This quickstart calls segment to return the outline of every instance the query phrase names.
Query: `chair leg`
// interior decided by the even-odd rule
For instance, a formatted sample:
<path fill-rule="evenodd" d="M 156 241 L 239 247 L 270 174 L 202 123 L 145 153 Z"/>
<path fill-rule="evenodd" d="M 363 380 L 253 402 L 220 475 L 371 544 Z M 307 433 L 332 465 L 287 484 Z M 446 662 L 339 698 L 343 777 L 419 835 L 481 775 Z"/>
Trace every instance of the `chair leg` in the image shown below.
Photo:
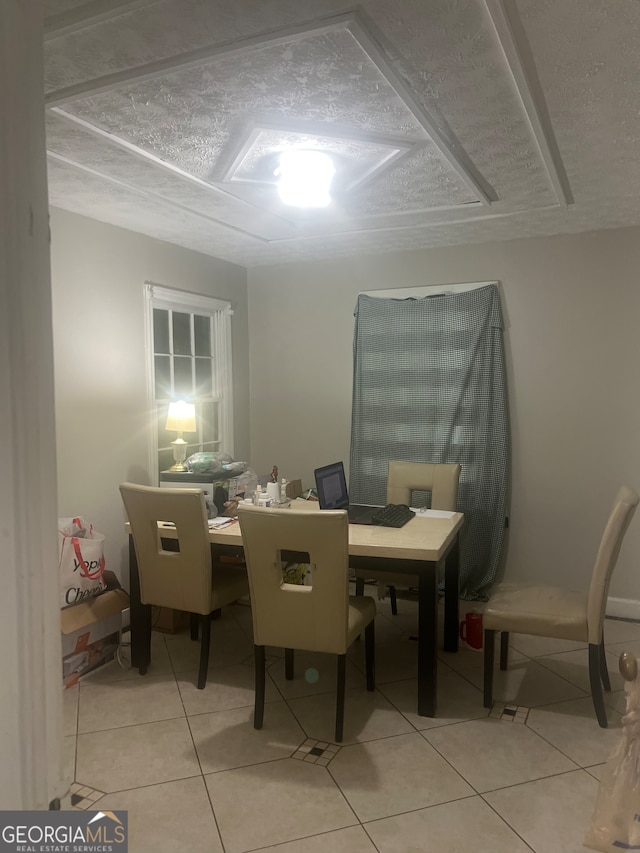
<path fill-rule="evenodd" d="M 506 672 L 508 664 L 509 636 L 509 632 L 503 631 L 501 632 L 500 653 L 500 669 Z"/>
<path fill-rule="evenodd" d="M 254 729 L 261 729 L 263 724 L 265 693 L 265 645 L 254 645 L 255 671 L 255 691 L 254 714 Z"/>
<path fill-rule="evenodd" d="M 285 674 L 286 680 L 293 680 L 294 676 L 294 649 L 285 648 Z"/>
<path fill-rule="evenodd" d="M 599 648 L 600 676 L 603 687 L 605 691 L 610 692 L 611 688 L 607 664 L 606 658 L 604 638 L 601 641 Z"/>
<path fill-rule="evenodd" d="M 491 708 L 493 704 L 493 674 L 495 647 L 495 630 L 485 629 L 484 632 L 484 691 L 483 704 L 485 708 Z"/>
<path fill-rule="evenodd" d="M 397 615 L 397 603 L 396 590 L 395 586 L 389 586 L 389 590 L 392 615 Z"/>
<path fill-rule="evenodd" d="M 197 641 L 199 634 L 199 614 L 195 613 L 190 613 L 190 636 L 192 641 Z"/>
<path fill-rule="evenodd" d="M 335 741 L 338 743 L 342 742 L 343 736 L 344 710 L 345 699 L 346 655 L 342 654 L 337 656 L 337 691 L 336 710 Z"/>
<path fill-rule="evenodd" d="M 364 578 L 356 577 L 356 583 L 355 592 L 356 596 L 362 596 L 364 593 Z"/>
<path fill-rule="evenodd" d="M 210 645 L 211 623 L 209 614 L 200 617 L 202 635 L 201 640 L 200 666 L 197 685 L 198 689 L 203 689 L 206 684 L 209 659 Z"/>
<path fill-rule="evenodd" d="M 366 668 L 367 690 L 372 692 L 375 688 L 375 619 L 372 619 L 365 629 L 365 656 Z"/>
<path fill-rule="evenodd" d="M 607 728 L 608 724 L 606 712 L 603 699 L 600 667 L 601 667 L 601 646 L 589 643 L 589 670 L 592 698 L 597 719 L 601 728 Z"/>

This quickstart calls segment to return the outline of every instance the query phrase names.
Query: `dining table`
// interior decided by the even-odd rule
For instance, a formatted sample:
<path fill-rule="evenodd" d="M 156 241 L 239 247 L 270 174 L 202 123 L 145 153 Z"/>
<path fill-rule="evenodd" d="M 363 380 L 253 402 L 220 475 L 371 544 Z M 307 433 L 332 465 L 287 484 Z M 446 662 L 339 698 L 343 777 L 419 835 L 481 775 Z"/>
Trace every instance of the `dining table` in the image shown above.
<path fill-rule="evenodd" d="M 437 711 L 437 679 L 439 602 L 441 586 L 444 594 L 444 650 L 455 653 L 458 649 L 459 627 L 459 538 L 465 516 L 457 512 L 417 510 L 415 516 L 400 528 L 387 527 L 373 524 L 349 524 L 349 564 L 352 569 L 374 570 L 415 576 L 418 590 L 418 623 L 417 712 L 419 716 L 434 717 Z M 149 640 L 151 628 L 151 607 L 141 602 L 138 568 L 133 538 L 128 522 L 125 527 L 129 535 L 131 656 L 133 665 L 144 675 L 149 665 Z M 240 562 L 243 556 L 241 528 L 236 518 L 210 525 L 209 532 L 213 562 L 230 558 Z M 297 498 L 288 504 L 293 512 L 322 512 L 317 502 Z M 159 536 L 171 548 L 171 541 L 176 539 L 175 527 L 168 523 L 158 522 Z"/>

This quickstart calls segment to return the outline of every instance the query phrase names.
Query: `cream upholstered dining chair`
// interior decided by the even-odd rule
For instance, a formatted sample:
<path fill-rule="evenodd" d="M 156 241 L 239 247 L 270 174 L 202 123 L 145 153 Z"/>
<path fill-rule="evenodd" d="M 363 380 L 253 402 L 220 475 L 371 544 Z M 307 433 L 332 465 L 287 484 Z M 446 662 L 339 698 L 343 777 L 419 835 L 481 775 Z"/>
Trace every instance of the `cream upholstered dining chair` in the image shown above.
<path fill-rule="evenodd" d="M 255 695 L 254 728 L 260 729 L 263 723 L 265 692 L 265 646 L 285 648 L 285 673 L 288 680 L 293 679 L 293 655 L 295 649 L 337 654 L 337 695 L 335 729 L 335 741 L 340 742 L 343 736 L 346 652 L 353 641 L 364 631 L 367 687 L 370 692 L 375 688 L 374 634 L 375 600 L 366 596 L 348 596 L 348 520 L 346 511 L 301 511 L 293 509 L 273 509 L 240 505 L 238 513 L 249 579 L 255 654 Z M 310 585 L 285 584 L 282 573 L 282 561 L 295 557 L 311 566 Z"/>
<path fill-rule="evenodd" d="M 629 487 L 623 486 L 619 490 L 601 539 L 588 589 L 577 592 L 551 586 L 504 584 L 499 585 L 491 596 L 483 612 L 484 638 L 484 707 L 491 708 L 493 703 L 493 672 L 495 632 L 501 631 L 500 669 L 507 670 L 509 632 L 514 632 L 575 641 L 588 644 L 589 673 L 593 704 L 599 725 L 606 729 L 607 720 L 602 691 L 611 689 L 606 661 L 603 628 L 606 604 L 610 581 L 624 536 L 638 504 L 639 495 Z"/>
<path fill-rule="evenodd" d="M 192 620 L 192 639 L 198 639 L 194 621 L 198 616 L 201 628 L 201 650 L 197 687 L 202 690 L 206 684 L 210 645 L 211 619 L 213 612 L 248 594 L 248 581 L 245 569 L 216 565 L 212 566 L 211 549 L 208 534 L 208 519 L 204 491 L 197 489 L 182 489 L 160 488 L 124 483 L 119 487 L 130 524 L 138 566 L 141 603 L 148 605 L 154 605 L 190 612 Z M 176 550 L 164 550 L 159 523 L 174 523 L 178 540 L 164 538 L 167 544 L 177 542 Z"/>
<path fill-rule="evenodd" d="M 399 461 L 389 461 L 388 466 L 387 493 L 386 498 L 388 504 L 411 504 L 413 491 L 431 491 L 431 509 L 438 510 L 456 511 L 458 488 L 461 469 L 460 463 L 422 463 Z M 356 595 L 363 594 L 365 579 L 376 580 L 379 586 L 389 587 L 392 613 L 397 614 L 396 587 L 405 587 L 416 586 L 418 581 L 416 575 L 385 573 L 380 571 L 356 570 Z"/>

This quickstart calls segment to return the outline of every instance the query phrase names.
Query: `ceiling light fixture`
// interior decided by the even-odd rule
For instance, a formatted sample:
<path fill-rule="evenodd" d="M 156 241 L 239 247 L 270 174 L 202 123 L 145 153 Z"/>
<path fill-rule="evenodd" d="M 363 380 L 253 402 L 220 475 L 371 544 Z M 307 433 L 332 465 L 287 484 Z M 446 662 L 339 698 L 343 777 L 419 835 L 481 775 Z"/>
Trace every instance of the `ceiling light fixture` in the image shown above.
<path fill-rule="evenodd" d="M 281 154 L 278 168 L 274 172 L 278 179 L 278 191 L 283 204 L 301 207 L 325 207 L 331 202 L 330 192 L 331 184 L 336 170 L 330 157 L 322 151 L 298 149 L 286 150 Z"/>

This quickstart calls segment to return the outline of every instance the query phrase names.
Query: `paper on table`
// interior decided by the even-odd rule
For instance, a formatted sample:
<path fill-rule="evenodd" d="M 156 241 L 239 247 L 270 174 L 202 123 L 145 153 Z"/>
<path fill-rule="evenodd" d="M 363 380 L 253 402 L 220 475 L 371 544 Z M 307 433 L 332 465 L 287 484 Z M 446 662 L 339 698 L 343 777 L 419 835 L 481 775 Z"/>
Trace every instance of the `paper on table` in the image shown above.
<path fill-rule="evenodd" d="M 237 517 L 231 517 L 219 516 L 208 520 L 208 528 L 214 528 L 223 527 L 231 524 L 237 521 Z M 171 528 L 175 528 L 175 524 L 172 522 L 163 522 L 162 525 L 164 527 Z"/>
<path fill-rule="evenodd" d="M 424 517 L 443 518 L 448 519 L 452 518 L 456 513 L 451 511 L 437 510 L 433 510 L 425 508 L 412 508 L 418 517 Z"/>
<path fill-rule="evenodd" d="M 222 527 L 233 523 L 237 521 L 237 517 L 218 516 L 208 520 L 208 527 Z"/>

